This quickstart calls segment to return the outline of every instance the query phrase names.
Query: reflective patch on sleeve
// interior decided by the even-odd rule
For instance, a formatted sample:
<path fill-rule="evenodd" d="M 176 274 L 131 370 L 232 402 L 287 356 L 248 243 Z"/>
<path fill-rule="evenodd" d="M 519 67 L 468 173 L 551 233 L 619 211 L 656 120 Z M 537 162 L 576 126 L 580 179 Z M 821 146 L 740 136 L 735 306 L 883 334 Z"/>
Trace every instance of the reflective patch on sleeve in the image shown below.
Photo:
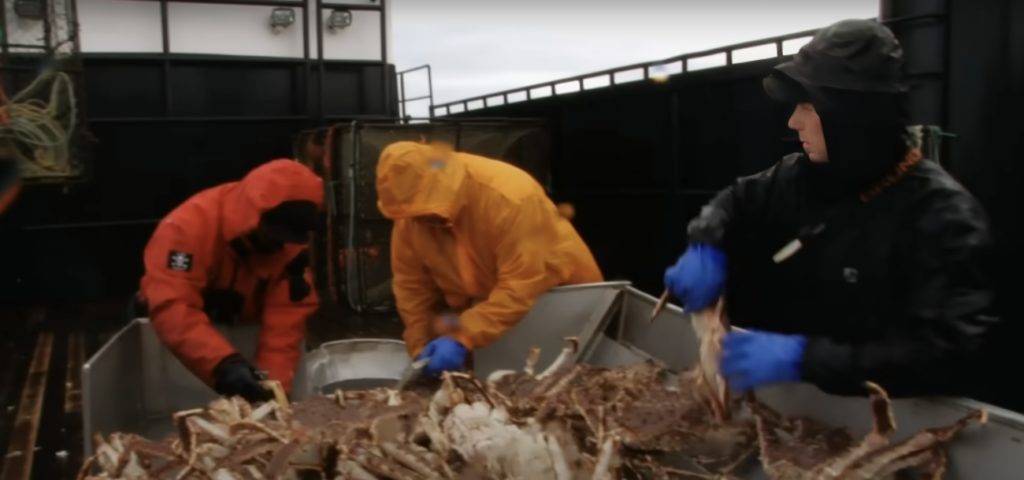
<path fill-rule="evenodd" d="M 169 253 L 167 265 L 169 269 L 176 271 L 187 272 L 191 271 L 193 260 L 193 255 L 185 252 L 171 250 Z"/>

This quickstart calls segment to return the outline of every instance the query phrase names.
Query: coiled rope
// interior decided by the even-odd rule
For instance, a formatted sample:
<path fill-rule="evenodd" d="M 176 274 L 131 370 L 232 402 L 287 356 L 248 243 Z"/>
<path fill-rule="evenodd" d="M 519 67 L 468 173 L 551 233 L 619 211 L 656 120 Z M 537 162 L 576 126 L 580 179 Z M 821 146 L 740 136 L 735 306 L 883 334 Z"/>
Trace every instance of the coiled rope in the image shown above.
<path fill-rule="evenodd" d="M 70 159 L 70 137 L 77 124 L 77 106 L 73 83 L 68 74 L 53 69 L 49 69 L 40 75 L 27 87 L 8 100 L 0 93 L 0 147 L 5 147 L 20 165 L 25 177 L 73 174 Z M 49 85 L 49 95 L 44 94 Z"/>

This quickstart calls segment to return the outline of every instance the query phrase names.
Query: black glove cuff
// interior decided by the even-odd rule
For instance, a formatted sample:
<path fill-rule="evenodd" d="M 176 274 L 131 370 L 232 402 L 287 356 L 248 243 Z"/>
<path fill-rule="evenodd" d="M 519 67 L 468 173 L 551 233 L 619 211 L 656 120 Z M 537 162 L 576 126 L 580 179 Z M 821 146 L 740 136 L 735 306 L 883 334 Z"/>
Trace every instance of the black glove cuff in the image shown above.
<path fill-rule="evenodd" d="M 225 357 L 218 363 L 214 369 L 213 374 L 215 378 L 220 378 L 228 371 L 237 365 L 242 366 L 251 366 L 247 360 L 239 353 L 235 352 Z"/>
<path fill-rule="evenodd" d="M 221 395 L 228 396 L 238 395 L 251 402 L 269 400 L 273 395 L 259 383 L 264 378 L 253 365 L 240 354 L 234 353 L 226 357 L 218 363 L 213 372 L 215 381 L 214 390 Z"/>
<path fill-rule="evenodd" d="M 688 243 L 692 244 L 701 243 L 721 247 L 725 234 L 725 228 L 727 221 L 725 212 L 719 208 L 711 206 L 705 206 L 702 210 L 699 216 L 695 217 L 688 225 L 687 230 Z"/>

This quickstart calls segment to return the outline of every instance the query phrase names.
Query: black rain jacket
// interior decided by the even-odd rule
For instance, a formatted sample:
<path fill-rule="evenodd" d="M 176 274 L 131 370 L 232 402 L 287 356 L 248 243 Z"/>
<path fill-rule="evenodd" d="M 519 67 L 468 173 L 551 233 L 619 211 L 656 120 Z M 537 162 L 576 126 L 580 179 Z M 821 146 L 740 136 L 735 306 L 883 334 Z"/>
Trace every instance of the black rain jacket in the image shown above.
<path fill-rule="evenodd" d="M 964 393 L 964 380 L 955 372 L 963 372 L 995 318 L 990 314 L 993 301 L 985 266 L 991 242 L 987 218 L 976 199 L 938 165 L 925 159 L 915 165 L 899 180 L 868 201 L 822 202 L 808 192 L 807 160 L 803 154 L 792 154 L 762 173 L 737 180 L 735 184 L 719 193 L 688 226 L 690 241 L 716 244 L 724 249 L 729 261 L 726 301 L 730 321 L 742 327 L 808 336 L 802 367 L 802 378 L 833 394 L 864 394 L 863 381 L 874 381 L 896 396 Z M 801 248 L 777 264 L 772 257 L 797 238 Z"/>

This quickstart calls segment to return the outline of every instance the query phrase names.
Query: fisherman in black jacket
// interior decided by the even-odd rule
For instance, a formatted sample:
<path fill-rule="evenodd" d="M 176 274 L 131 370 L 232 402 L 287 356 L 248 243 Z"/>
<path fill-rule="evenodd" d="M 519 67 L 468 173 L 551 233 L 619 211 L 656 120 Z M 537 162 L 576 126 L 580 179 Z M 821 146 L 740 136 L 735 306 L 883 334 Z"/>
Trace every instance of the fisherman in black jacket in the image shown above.
<path fill-rule="evenodd" d="M 690 247 L 666 273 L 666 285 L 690 312 L 710 307 L 724 293 L 728 317 L 734 324 L 754 330 L 730 333 L 725 339 L 721 371 L 736 392 L 780 382 L 807 381 L 835 394 L 862 393 L 865 380 L 878 383 L 897 396 L 963 393 L 964 379 L 955 374 L 971 361 L 995 319 L 991 314 L 992 294 L 982 263 L 991 243 L 986 215 L 976 200 L 936 163 L 921 157 L 919 132 L 907 127 L 906 90 L 902 73 L 902 49 L 890 30 L 871 20 L 845 20 L 821 30 L 791 61 L 778 65 L 763 84 L 770 97 L 796 106 L 787 126 L 798 132 L 804 151 L 786 156 L 769 170 L 742 179 L 718 194 L 688 226 Z"/>

